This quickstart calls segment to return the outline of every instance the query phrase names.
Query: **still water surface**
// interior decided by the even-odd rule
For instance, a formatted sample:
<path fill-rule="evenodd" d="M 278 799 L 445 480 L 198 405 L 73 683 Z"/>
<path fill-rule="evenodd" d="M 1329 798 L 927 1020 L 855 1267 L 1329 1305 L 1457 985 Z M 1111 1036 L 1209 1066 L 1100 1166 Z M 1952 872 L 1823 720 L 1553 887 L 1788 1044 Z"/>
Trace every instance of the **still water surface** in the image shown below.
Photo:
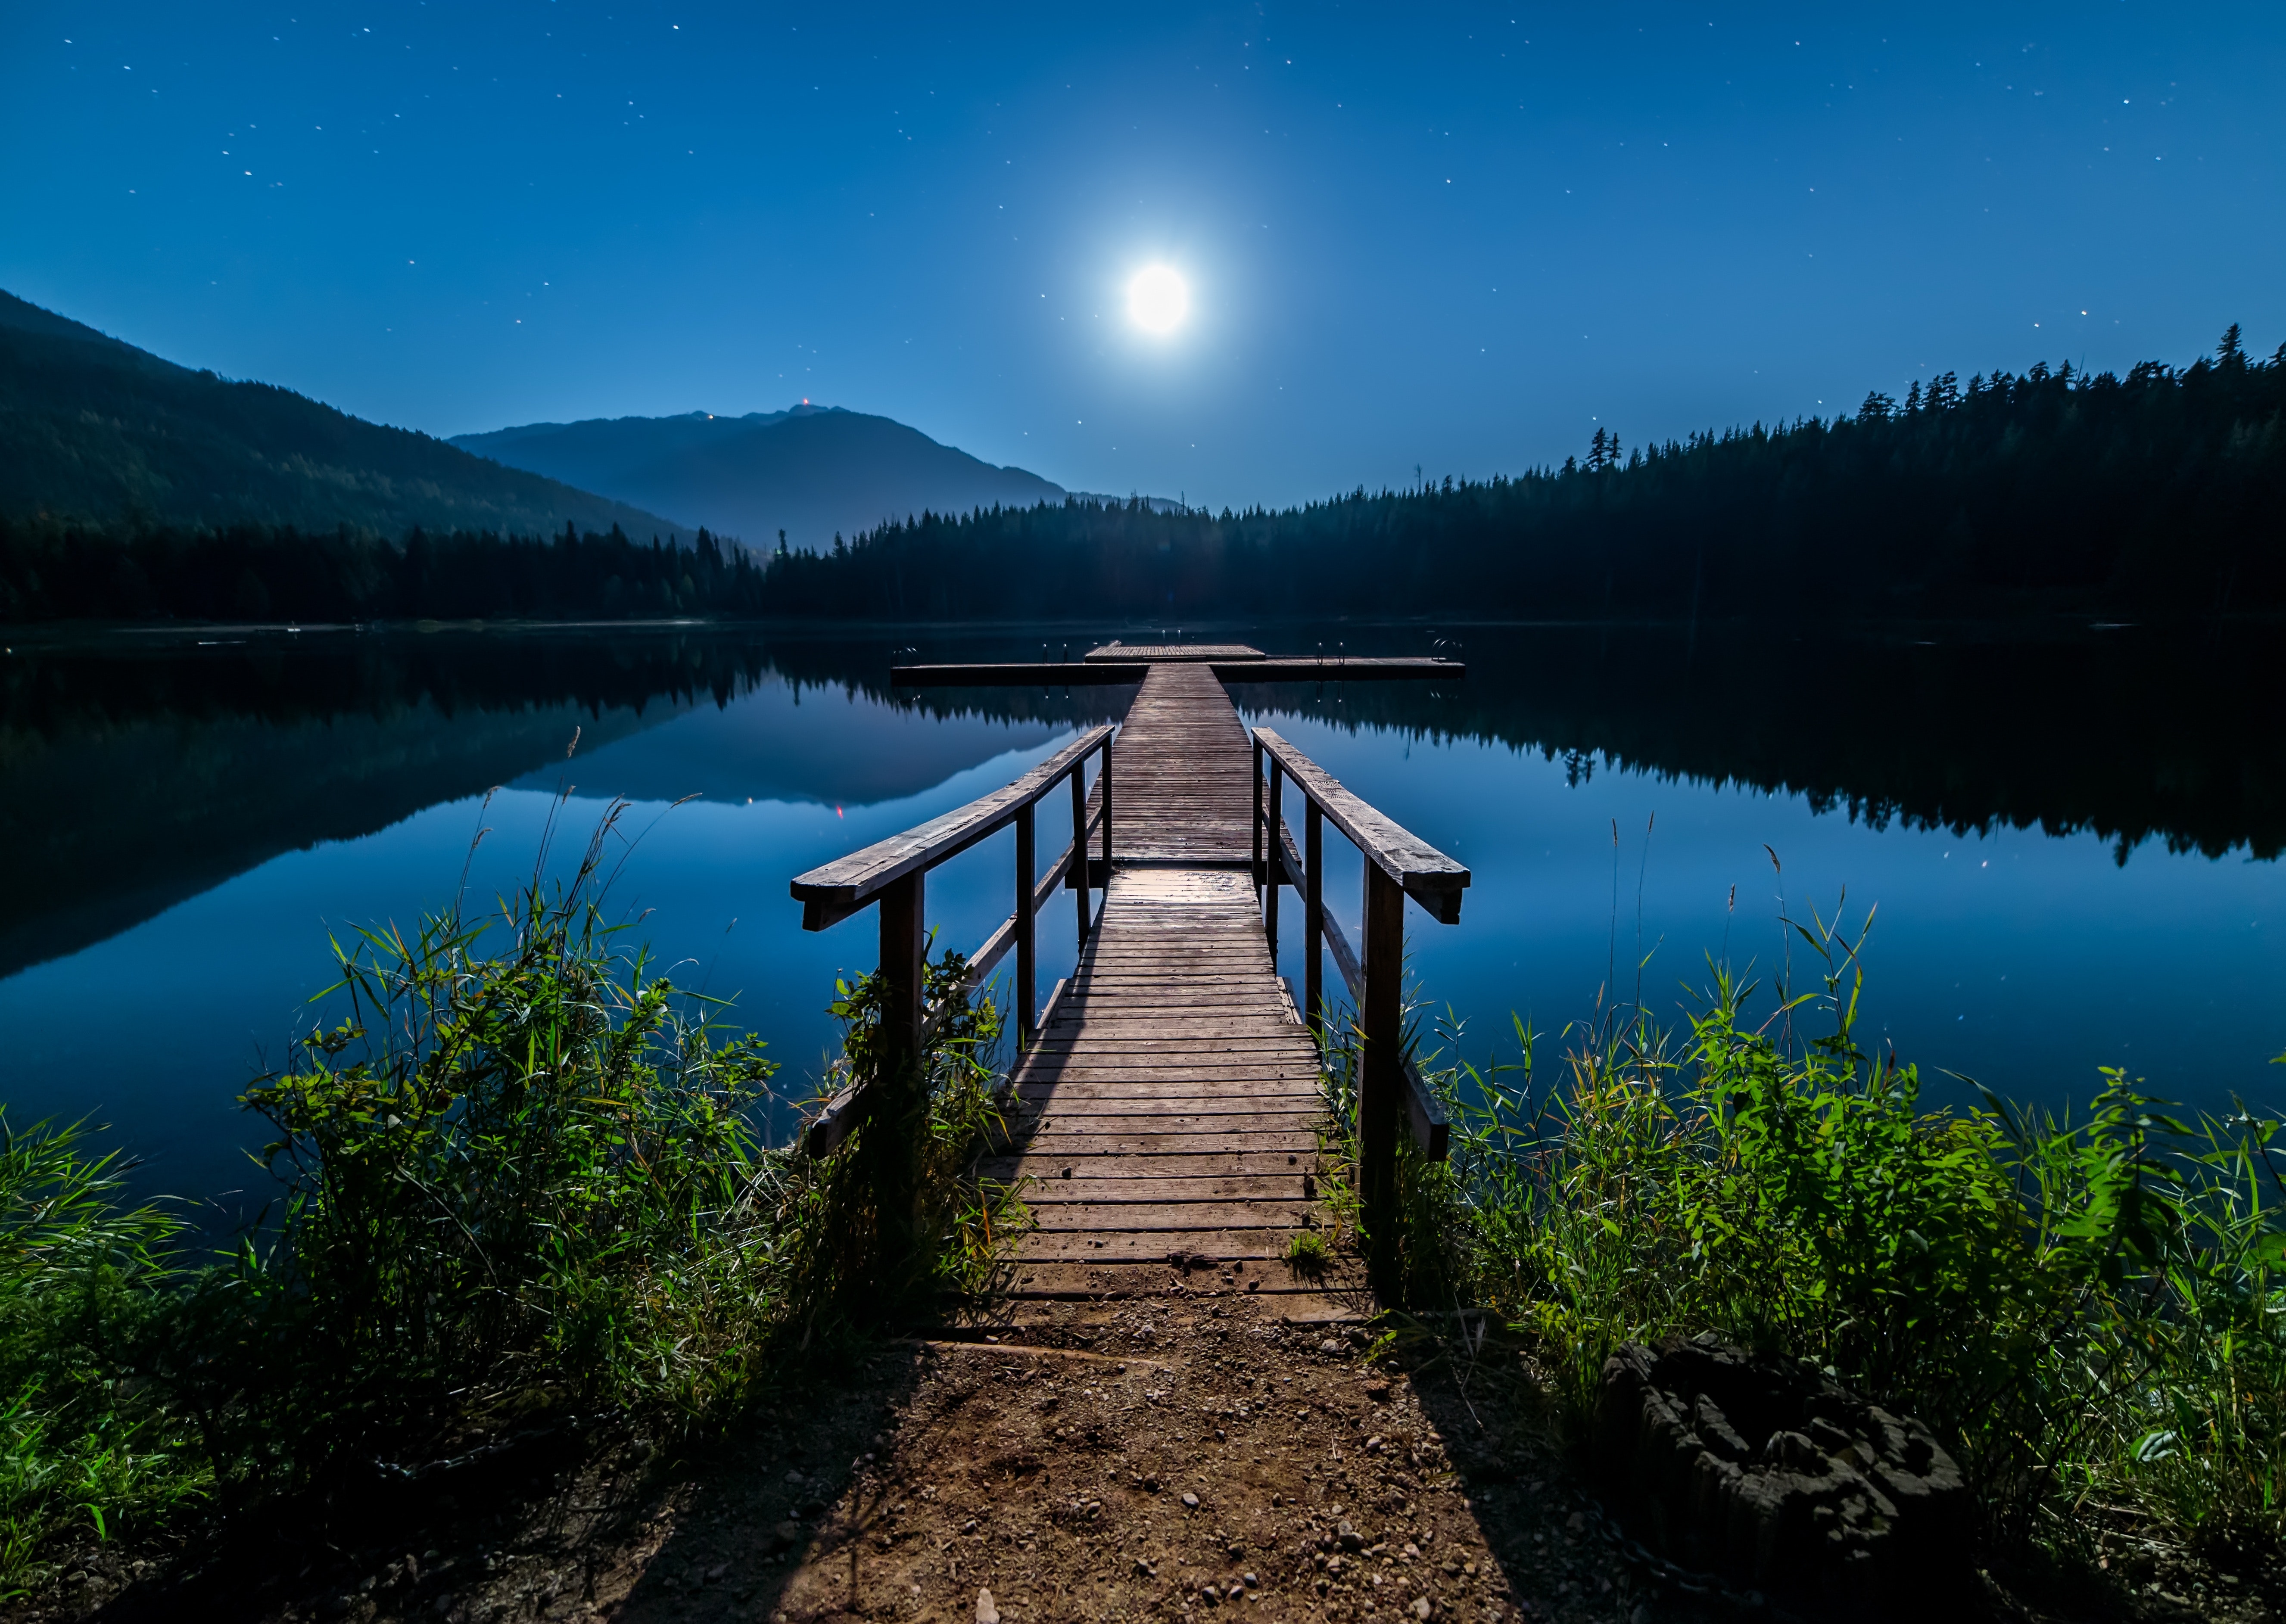
<path fill-rule="evenodd" d="M 1208 627 L 1271 649 L 1421 653 L 1440 635 L 1471 665 L 1465 682 L 1234 689 L 1249 721 L 1272 724 L 1353 789 L 1474 871 L 1459 926 L 1409 911 L 1408 937 L 1423 993 L 1464 1021 L 1472 1057 L 1512 1049 L 1511 1013 L 1553 1036 L 1616 992 L 1678 1019 L 1723 953 L 1769 981 L 1810 969 L 1779 920 L 1877 909 L 1862 1030 L 1920 1065 L 1932 1099 L 1973 1099 L 1961 1076 L 2056 1107 L 2086 1100 L 2112 1064 L 2200 1106 L 2279 1105 L 2286 1036 L 2286 780 L 2276 643 L 2263 627 L 2205 628 L 2192 636 L 2067 626 L 2038 637 L 1896 630 L 1781 644 L 1702 627 Z M 682 985 L 723 997 L 771 1043 L 791 1095 L 822 1069 L 833 976 L 871 966 L 871 916 L 805 934 L 790 876 L 990 790 L 1125 703 L 1131 690 L 893 691 L 885 682 L 895 648 L 934 659 L 1029 658 L 1153 627 L 829 637 L 722 631 L 186 634 L 15 645 L 0 666 L 0 834 L 12 855 L 0 909 L 0 1093 L 12 1122 L 91 1115 L 144 1162 L 144 1186 L 249 1207 L 268 1193 L 240 1148 L 258 1139 L 233 1097 L 322 1012 L 307 1002 L 328 980 L 327 934 L 416 920 L 466 883 L 479 900 L 511 891 L 531 871 L 553 819 L 558 858 L 573 855 L 612 796 L 635 802 L 621 828 L 640 837 L 611 898 Z M 1006 913 L 1012 840 L 1005 835 L 932 875 L 927 902 L 942 946 L 973 946 Z M 1043 916 L 1043 990 L 1074 956 L 1068 906 Z M 1329 832 L 1331 894 L 1355 930 L 1359 864 Z M 1044 820 L 1044 854 L 1068 834 Z"/>

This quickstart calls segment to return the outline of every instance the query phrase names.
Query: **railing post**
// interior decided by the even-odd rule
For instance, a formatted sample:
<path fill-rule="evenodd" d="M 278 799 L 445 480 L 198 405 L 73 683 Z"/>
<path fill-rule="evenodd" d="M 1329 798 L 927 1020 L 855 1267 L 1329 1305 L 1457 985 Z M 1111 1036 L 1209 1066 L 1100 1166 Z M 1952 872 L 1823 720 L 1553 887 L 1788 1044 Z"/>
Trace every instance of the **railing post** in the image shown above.
<path fill-rule="evenodd" d="M 1264 832 L 1263 777 L 1265 751 L 1257 737 L 1253 743 L 1253 804 L 1251 855 L 1252 858 L 1252 883 L 1259 895 L 1265 880 L 1263 840 Z"/>
<path fill-rule="evenodd" d="M 1386 1297 L 1397 1290 L 1396 1267 L 1400 1253 L 1397 1226 L 1396 1143 L 1402 1111 L 1402 989 L 1405 893 L 1368 855 L 1365 863 L 1364 1006 L 1360 1013 L 1364 1053 L 1358 1122 L 1360 1194 L 1369 1240 L 1368 1276 L 1374 1289 Z"/>
<path fill-rule="evenodd" d="M 918 1156 L 926 1129 L 926 1097 L 920 1073 L 925 934 L 925 871 L 918 871 L 889 884 L 879 894 L 879 972 L 881 985 L 880 1071 L 873 1085 L 877 1094 L 864 1133 L 885 1257 L 901 1262 L 910 1256 L 916 1242 Z"/>
<path fill-rule="evenodd" d="M 1281 887 L 1288 879 L 1283 847 L 1282 797 L 1282 772 L 1274 756 L 1270 761 L 1267 816 L 1264 834 L 1267 861 L 1265 873 L 1266 888 L 1264 901 L 1265 932 L 1273 967 L 1278 951 L 1279 901 Z"/>
<path fill-rule="evenodd" d="M 1102 834 L 1106 881 L 1105 888 L 1107 900 L 1112 860 L 1112 833 L 1113 814 L 1112 788 L 1112 737 L 1108 735 L 1102 745 L 1102 765 L 1100 775 L 1103 823 Z"/>
<path fill-rule="evenodd" d="M 1028 803 L 1018 812 L 1015 827 L 1015 933 L 1016 972 L 1014 988 L 1020 1043 L 1029 1049 L 1036 1036 L 1037 1004 L 1037 967 L 1034 898 L 1036 885 L 1035 805 Z"/>
<path fill-rule="evenodd" d="M 1305 796 L 1305 893 L 1304 897 L 1305 960 L 1305 1019 L 1314 1038 L 1323 1045 L 1323 926 L 1321 875 L 1323 858 L 1322 814 L 1315 800 Z"/>
<path fill-rule="evenodd" d="M 1084 950 L 1090 926 L 1088 893 L 1090 882 L 1086 822 L 1084 758 L 1073 763 L 1070 773 L 1073 826 L 1073 872 L 1069 878 L 1076 896 L 1077 945 Z"/>

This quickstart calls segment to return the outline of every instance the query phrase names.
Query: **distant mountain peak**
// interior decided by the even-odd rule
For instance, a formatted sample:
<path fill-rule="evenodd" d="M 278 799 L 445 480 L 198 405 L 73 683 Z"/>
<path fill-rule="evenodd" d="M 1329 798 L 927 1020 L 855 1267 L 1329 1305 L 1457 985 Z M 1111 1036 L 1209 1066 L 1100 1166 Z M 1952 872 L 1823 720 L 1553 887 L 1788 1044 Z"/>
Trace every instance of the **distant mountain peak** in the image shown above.
<path fill-rule="evenodd" d="M 593 419 L 566 424 L 538 423 L 453 438 L 453 445 L 507 464 L 685 516 L 718 532 L 767 548 L 783 533 L 793 546 L 817 546 L 921 512 L 961 513 L 977 508 L 1062 503 L 1065 489 L 1023 469 L 996 467 L 889 418 L 802 399 L 780 411 L 735 415 L 701 411 L 667 417 Z"/>

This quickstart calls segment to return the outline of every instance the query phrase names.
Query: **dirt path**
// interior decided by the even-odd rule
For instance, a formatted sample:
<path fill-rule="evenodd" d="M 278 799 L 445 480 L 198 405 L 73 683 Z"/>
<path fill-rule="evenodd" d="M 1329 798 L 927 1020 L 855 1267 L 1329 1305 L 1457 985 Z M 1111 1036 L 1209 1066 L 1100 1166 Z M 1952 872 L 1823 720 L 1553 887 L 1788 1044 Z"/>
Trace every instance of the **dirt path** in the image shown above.
<path fill-rule="evenodd" d="M 416 1523 L 362 1547 L 342 1537 L 266 1587 L 234 1588 L 226 1571 L 162 1582 L 86 1572 L 75 1615 L 110 1618 L 219 1616 L 274 1620 L 757 1620 L 779 1624 L 856 1618 L 991 1622 L 1164 1618 L 1230 1611 L 1245 1619 L 1644 1620 L 1682 1616 L 1609 1546 L 1541 1439 L 1511 1354 L 1465 1373 L 1423 1343 L 1412 1373 L 1360 1363 L 1366 1336 L 1352 1319 L 1291 1320 L 1262 1298 L 1169 1296 L 1037 1310 L 1026 1326 L 882 1344 L 843 1380 L 769 1406 L 702 1459 L 670 1461 L 637 1439 L 567 1466 L 536 1503 L 474 1480 L 437 1484 Z"/>
<path fill-rule="evenodd" d="M 850 1617 L 956 1620 L 1121 1619 L 1230 1608 L 1259 1619 L 1627 1619 L 1640 1596 L 1533 1439 L 1476 1424 L 1449 1364 L 1408 1376 L 1360 1366 L 1361 1334 L 1341 1323 L 1291 1323 L 1242 1298 L 1134 1300 L 1093 1314 L 1064 1313 L 1009 1341 L 930 1340 L 898 1345 L 875 1361 L 872 1382 L 756 1430 L 731 1456 L 667 1492 L 630 1539 L 584 1552 L 576 1595 L 561 1554 L 538 1549 L 446 1603 L 445 1617 L 531 1616 L 532 1585 L 559 1584 L 540 1616 L 795 1621 Z M 1478 1397 L 1512 1427 L 1517 1394 L 1486 1380 Z"/>

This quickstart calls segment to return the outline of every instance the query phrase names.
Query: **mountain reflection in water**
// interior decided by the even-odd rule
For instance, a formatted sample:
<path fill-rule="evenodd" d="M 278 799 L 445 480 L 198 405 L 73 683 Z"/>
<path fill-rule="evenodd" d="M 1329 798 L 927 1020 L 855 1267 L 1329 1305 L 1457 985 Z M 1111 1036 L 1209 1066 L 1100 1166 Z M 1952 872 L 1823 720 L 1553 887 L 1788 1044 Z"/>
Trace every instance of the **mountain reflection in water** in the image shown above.
<path fill-rule="evenodd" d="M 0 663 L 0 832 L 11 857 L 0 911 L 0 1020 L 21 1020 L 28 999 L 131 1015 L 141 954 L 189 951 L 156 920 L 293 853 L 335 851 L 317 902 L 299 893 L 198 916 L 209 964 L 177 969 L 185 1021 L 276 1045 L 281 1010 L 323 984 L 325 925 L 449 895 L 474 809 L 441 832 L 421 816 L 508 785 L 499 857 L 515 856 L 548 791 L 662 803 L 696 795 L 724 815 L 665 819 L 644 863 L 658 876 L 660 949 L 696 953 L 692 933 L 738 929 L 740 1010 L 799 1070 L 826 1038 L 832 967 L 871 965 L 859 926 L 803 941 L 783 885 L 800 867 L 955 804 L 1081 725 L 1122 713 L 1130 688 L 891 690 L 893 660 L 1052 659 L 1111 638 L 1174 637 L 1161 627 L 888 628 L 871 634 L 692 627 L 117 634 L 16 642 Z M 1620 821 L 1728 807 L 1722 873 L 1691 870 L 1685 828 L 1675 872 L 1716 900 L 1779 815 L 1893 843 L 1915 830 L 2044 832 L 2103 842 L 2109 860 L 2053 867 L 2034 911 L 2072 899 L 2104 909 L 2122 974 L 2155 997 L 2210 1001 L 2155 974 L 2200 929 L 2256 942 L 2286 832 L 2286 672 L 2269 626 L 2225 623 L 2187 629 L 2060 627 L 2038 636 L 1950 627 L 1772 635 L 1729 627 L 1189 627 L 1190 640 L 1247 640 L 1273 651 L 1456 652 L 1470 667 L 1463 682 L 1234 687 L 1234 697 L 1478 871 L 1462 928 L 1413 930 L 1431 997 L 1463 988 L 1481 1026 L 1521 1005 L 1557 1020 L 1587 1013 L 1604 974 L 1614 849 L 1609 838 L 1558 826 L 1603 792 Z M 185 1038 L 177 1081 L 75 1082 L 99 1036 L 63 1031 L 0 1062 L 0 1100 L 74 1112 L 101 1107 L 146 1149 L 201 1134 L 244 1137 L 226 1107 L 249 1071 Z M 1948 913 L 1930 892 L 1915 938 L 1912 870 L 1860 845 L 1838 871 L 1861 902 L 1867 875 L 1913 961 L 1889 985 L 1927 1003 L 1951 958 L 1973 959 L 2001 915 Z M 2172 905 L 2096 877 L 2148 846 L 2255 865 L 2237 891 L 2203 889 L 2146 941 L 2137 913 Z M 930 890 L 944 946 L 966 946 L 1005 911 L 1005 855 L 977 854 Z M 2286 1048 L 2286 1003 L 2253 949 L 2227 950 L 2265 991 L 2243 993 L 2220 1054 Z M 2078 1019 L 2071 1008 L 2001 1005 L 1991 1018 L 2026 1029 Z M 159 1127 L 167 1090 L 201 1092 L 200 1126 Z M 119 1077 L 175 1052 L 147 1034 L 151 1055 L 113 1060 Z M 1689 970 L 1720 935 L 1663 949 Z M 1754 813 L 1715 786 L 1790 799 Z M 1569 925 L 1557 928 L 1553 889 L 1577 882 Z M 197 1155 L 181 1179 L 208 1189 L 215 1160 Z M 812 810 L 728 822 L 731 808 Z M 233 974 L 240 952 L 272 967 Z M 2249 1085 L 2238 1069 L 2205 1093 Z"/>

